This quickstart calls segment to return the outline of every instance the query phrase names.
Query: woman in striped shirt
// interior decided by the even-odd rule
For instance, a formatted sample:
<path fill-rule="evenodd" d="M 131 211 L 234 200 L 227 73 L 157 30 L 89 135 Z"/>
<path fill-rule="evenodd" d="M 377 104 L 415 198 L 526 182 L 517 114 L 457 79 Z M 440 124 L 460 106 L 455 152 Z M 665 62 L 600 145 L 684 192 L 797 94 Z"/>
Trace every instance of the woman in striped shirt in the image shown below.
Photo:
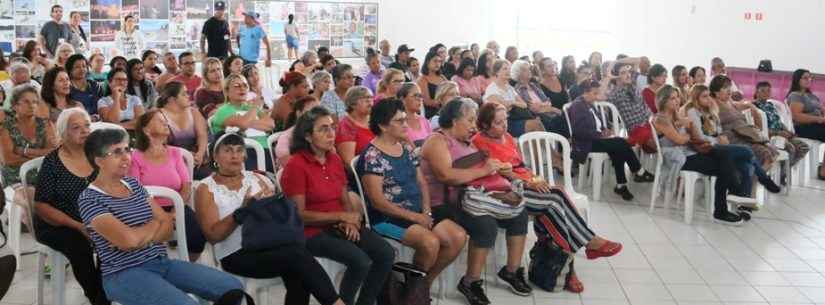
<path fill-rule="evenodd" d="M 207 300 L 216 301 L 229 291 L 243 288 L 241 282 L 230 275 L 205 266 L 168 258 L 162 243 L 170 239 L 175 219 L 162 211 L 146 190 L 135 178 L 126 177 L 131 163 L 128 135 L 122 129 L 101 129 L 90 134 L 84 146 L 86 157 L 98 173 L 96 179 L 79 195 L 78 202 L 80 215 L 89 233 L 99 258 L 104 290 L 110 300 L 126 305 L 139 304 L 199 304 L 186 293 L 191 293 Z"/>

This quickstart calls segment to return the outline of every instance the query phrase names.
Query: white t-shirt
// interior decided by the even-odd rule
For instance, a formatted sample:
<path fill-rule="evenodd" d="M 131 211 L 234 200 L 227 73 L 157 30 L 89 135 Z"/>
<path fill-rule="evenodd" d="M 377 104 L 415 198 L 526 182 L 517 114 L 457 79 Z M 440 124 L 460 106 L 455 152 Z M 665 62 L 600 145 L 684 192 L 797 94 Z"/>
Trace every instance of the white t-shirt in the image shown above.
<path fill-rule="evenodd" d="M 117 32 L 115 39 L 115 47 L 122 51 L 121 55 L 128 59 L 136 58 L 140 58 L 145 47 L 145 43 L 143 35 L 140 31 L 134 30 L 132 34 L 128 34 L 124 31 Z"/>
<path fill-rule="evenodd" d="M 214 201 L 221 219 L 231 214 L 240 207 L 248 190 L 251 194 L 255 194 L 261 190 L 259 181 L 263 180 L 269 187 L 273 187 L 266 178 L 260 177 L 260 180 L 255 173 L 248 171 L 243 172 L 244 177 L 242 181 L 242 185 L 240 189 L 236 191 L 230 190 L 226 186 L 217 184 L 214 180 L 212 176 L 202 180 L 202 183 L 206 185 L 209 191 L 212 193 Z M 214 245 L 215 257 L 219 260 L 232 254 L 238 251 L 242 248 L 242 226 L 238 226 L 223 240 Z"/>
<path fill-rule="evenodd" d="M 295 25 L 296 24 L 285 24 L 284 28 L 285 32 L 285 34 L 294 37 L 298 37 L 297 33 L 297 29 Z"/>
<path fill-rule="evenodd" d="M 497 96 L 504 101 L 508 103 L 515 103 L 517 94 L 515 90 L 512 86 L 508 84 L 503 88 L 499 87 L 495 82 L 492 82 L 487 88 L 483 96 L 482 100 L 487 103 L 488 98 L 494 95 Z"/>

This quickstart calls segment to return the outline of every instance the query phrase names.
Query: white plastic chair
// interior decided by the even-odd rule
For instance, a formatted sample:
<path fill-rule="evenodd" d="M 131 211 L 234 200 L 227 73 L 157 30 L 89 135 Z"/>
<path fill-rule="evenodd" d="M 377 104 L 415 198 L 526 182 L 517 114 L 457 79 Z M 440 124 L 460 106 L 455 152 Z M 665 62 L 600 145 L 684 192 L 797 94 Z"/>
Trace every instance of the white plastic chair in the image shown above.
<path fill-rule="evenodd" d="M 518 146 L 525 163 L 529 164 L 529 167 L 533 174 L 542 177 L 552 185 L 557 185 L 553 174 L 552 159 L 549 152 L 559 145 L 562 147 L 560 152 L 563 157 L 563 169 L 564 189 L 586 221 L 590 221 L 590 216 L 589 201 L 586 195 L 576 193 L 573 187 L 571 172 L 572 162 L 570 155 L 571 148 L 569 143 L 566 138 L 558 134 L 550 132 L 530 132 L 519 137 L 518 142 Z"/>
<path fill-rule="evenodd" d="M 600 200 L 601 192 L 602 176 L 607 174 L 603 169 L 609 158 L 608 153 L 594 152 L 590 152 L 585 163 L 579 166 L 578 183 L 577 188 L 582 189 L 587 178 L 588 168 L 592 182 L 593 188 L 593 198 L 596 202 Z M 572 125 L 569 118 L 568 109 L 573 103 L 568 103 L 563 106 L 563 110 L 567 123 L 570 134 L 570 139 L 573 139 L 573 134 Z M 614 116 L 614 120 L 618 125 L 618 117 Z M 614 129 L 614 133 L 619 130 Z M 613 125 L 615 129 L 617 125 Z"/>
<path fill-rule="evenodd" d="M 807 162 L 811 154 L 810 152 L 796 166 L 791 168 L 791 171 L 787 172 L 787 186 L 791 186 L 795 184 L 798 186 L 803 186 L 806 182 L 806 174 L 808 169 Z M 792 116 L 790 109 L 785 103 L 774 100 L 768 100 L 772 102 L 778 111 L 781 120 L 785 127 L 789 129 L 789 131 L 795 134 L 795 131 Z M 811 143 L 807 142 L 804 138 L 799 138 L 810 146 Z M 790 188 L 786 188 L 786 193 L 790 192 Z"/>
<path fill-rule="evenodd" d="M 188 246 L 186 241 L 185 218 L 185 204 L 180 194 L 176 191 L 165 187 L 157 186 L 144 186 L 150 196 L 168 199 L 174 203 L 175 215 L 175 237 L 177 241 L 177 245 L 178 259 L 189 262 L 189 255 Z"/>
<path fill-rule="evenodd" d="M 7 244 L 11 249 L 16 261 L 20 262 L 22 257 L 21 240 L 22 229 L 21 226 L 23 211 L 22 207 L 14 203 L 15 192 L 14 187 L 9 185 L 4 188 L 3 190 L 5 198 L 5 212 L 7 219 L 8 226 L 7 226 L 6 231 L 8 235 Z M 22 264 L 17 263 L 17 271 L 22 270 Z M 0 175 L 0 182 L 2 182 L 2 178 Z"/>
<path fill-rule="evenodd" d="M 250 148 L 254 150 L 256 154 L 256 162 L 257 170 L 262 171 L 266 171 L 266 166 L 265 157 L 266 159 L 265 151 L 261 144 L 255 140 L 247 138 L 244 138 L 245 147 Z"/>
<path fill-rule="evenodd" d="M 276 132 L 267 137 L 267 141 L 269 150 L 269 154 L 273 164 L 277 164 L 277 160 L 275 151 L 275 147 L 279 138 L 283 133 L 284 132 Z M 280 164 L 280 166 L 284 166 L 286 164 Z"/>
<path fill-rule="evenodd" d="M 785 139 L 778 136 L 770 137 L 769 132 L 769 128 L 767 125 L 767 116 L 765 112 L 760 109 L 756 109 L 761 119 L 762 126 L 757 126 L 760 130 L 762 137 L 766 139 L 770 139 L 773 146 L 778 150 L 779 154 L 773 167 L 769 170 L 771 175 L 775 181 L 779 181 L 782 166 L 784 166 L 787 179 L 785 190 L 785 195 L 789 194 L 790 188 L 792 184 L 792 179 L 791 168 L 789 160 L 789 153 L 784 148 L 773 145 L 774 141 L 784 141 Z M 761 192 L 765 194 L 764 201 L 767 201 L 767 192 Z"/>
<path fill-rule="evenodd" d="M 37 284 L 35 300 L 35 304 L 41 305 L 45 302 L 44 294 L 45 288 L 46 274 L 45 265 L 47 256 L 50 260 L 50 264 L 52 268 L 51 275 L 51 283 L 53 298 L 53 304 L 60 305 L 65 305 L 65 299 L 66 283 L 65 285 L 66 271 L 65 266 L 68 262 L 67 258 L 59 252 L 45 245 L 41 244 L 35 240 L 37 246 Z M 29 187 L 26 182 L 25 178 L 30 171 L 40 169 L 44 158 L 40 157 L 26 162 L 21 167 L 20 171 L 21 183 L 24 190 Z M 28 204 L 29 219 L 32 224 L 34 209 L 34 200 L 26 193 L 24 197 Z M 35 227 L 32 227 L 32 235 L 34 236 Z M 19 217 L 18 219 L 18 229 L 19 227 Z"/>
<path fill-rule="evenodd" d="M 98 121 L 100 122 L 95 122 L 91 123 L 90 128 L 91 131 L 93 131 L 101 129 L 119 129 L 125 131 L 127 130 L 121 126 L 117 124 L 106 122 Z"/>
<path fill-rule="evenodd" d="M 684 218 L 686 223 L 691 224 L 694 211 L 694 204 L 693 200 L 695 192 L 695 184 L 697 180 L 703 180 L 705 188 L 705 198 L 709 212 L 712 217 L 713 209 L 713 189 L 712 185 L 715 180 L 715 177 L 706 176 L 698 172 L 692 171 L 681 170 L 680 175 L 684 188 L 684 209 L 685 207 Z M 653 117 L 649 121 L 657 151 L 657 157 L 654 182 L 651 196 L 649 212 L 653 212 L 655 208 L 655 204 L 660 192 L 659 188 L 662 164 L 663 160 L 658 134 L 653 123 Z M 673 189 L 665 191 L 664 207 L 666 211 L 669 207 L 670 193 Z M 677 190 L 677 196 L 678 198 L 681 192 Z"/>

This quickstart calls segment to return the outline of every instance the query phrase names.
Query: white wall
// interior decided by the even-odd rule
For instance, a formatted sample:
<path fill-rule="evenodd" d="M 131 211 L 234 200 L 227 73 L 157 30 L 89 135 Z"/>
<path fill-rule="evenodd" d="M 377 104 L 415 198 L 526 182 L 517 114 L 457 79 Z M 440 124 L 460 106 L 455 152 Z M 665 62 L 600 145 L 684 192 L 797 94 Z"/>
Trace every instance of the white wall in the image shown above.
<path fill-rule="evenodd" d="M 417 1 L 381 0 L 379 6 L 379 39 L 390 39 L 393 51 L 401 43 L 406 43 L 418 50 L 412 55 L 422 58 L 430 45 L 441 42 L 448 46 L 477 42 L 483 46 L 490 39 L 497 39 L 503 50 L 509 45 L 518 46 L 521 55 L 526 55 L 537 49 L 559 61 L 562 55 L 573 54 L 579 62 L 595 50 L 601 51 L 606 59 L 613 58 L 620 52 L 633 56 L 648 55 L 654 63 L 661 63 L 669 68 L 676 64 L 709 66 L 710 59 L 715 56 L 721 56 L 729 66 L 756 67 L 760 59 L 771 58 L 775 69 L 790 70 L 803 67 L 819 72 L 825 72 L 825 62 L 820 55 L 825 48 L 825 39 L 821 34 L 825 21 L 820 15 L 825 9 L 825 0 L 576 0 L 572 1 L 550 0 L 421 0 Z M 745 12 L 763 12 L 765 19 L 760 22 L 744 20 Z"/>

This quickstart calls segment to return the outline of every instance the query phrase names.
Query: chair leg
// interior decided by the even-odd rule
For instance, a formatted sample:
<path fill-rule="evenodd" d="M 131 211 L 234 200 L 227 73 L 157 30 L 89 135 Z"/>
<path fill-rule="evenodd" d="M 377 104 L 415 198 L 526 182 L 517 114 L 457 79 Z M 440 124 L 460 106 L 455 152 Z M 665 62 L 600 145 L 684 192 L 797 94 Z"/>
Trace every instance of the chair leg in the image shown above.
<path fill-rule="evenodd" d="M 695 179 L 684 179 L 685 186 L 684 189 L 685 195 L 684 202 L 685 212 L 684 218 L 686 223 L 689 224 L 692 222 L 693 214 L 694 212 L 693 203 L 695 187 Z"/>
<path fill-rule="evenodd" d="M 593 182 L 593 197 L 595 201 L 599 201 L 600 199 L 601 192 L 602 176 L 604 172 L 603 167 L 605 162 L 600 162 L 595 160 L 590 162 L 590 170 Z"/>
<path fill-rule="evenodd" d="M 45 254 L 38 251 L 37 255 L 36 272 L 37 280 L 37 284 L 36 297 L 35 304 L 39 305 L 43 305 L 45 301 L 44 300 L 45 273 Z"/>
<path fill-rule="evenodd" d="M 22 207 L 21 207 L 14 203 L 11 203 L 11 209 L 9 217 L 9 247 L 11 248 L 17 262 L 17 271 L 22 270 L 21 257 L 22 255 L 21 234 Z"/>
<path fill-rule="evenodd" d="M 65 270 L 66 263 L 62 255 L 54 251 L 49 251 L 52 269 L 52 274 L 51 279 L 53 300 L 53 304 L 58 305 L 65 305 L 65 282 L 66 268 Z"/>

